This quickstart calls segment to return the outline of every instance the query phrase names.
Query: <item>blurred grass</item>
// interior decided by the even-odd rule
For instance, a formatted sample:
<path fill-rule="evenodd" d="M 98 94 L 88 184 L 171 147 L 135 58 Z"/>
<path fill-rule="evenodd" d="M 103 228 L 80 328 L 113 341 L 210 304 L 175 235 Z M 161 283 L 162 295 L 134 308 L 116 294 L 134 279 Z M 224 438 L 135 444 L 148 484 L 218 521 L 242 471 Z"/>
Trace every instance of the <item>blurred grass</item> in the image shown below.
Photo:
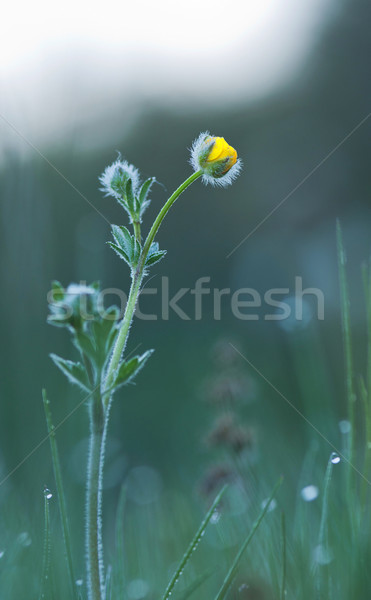
<path fill-rule="evenodd" d="M 208 449 L 206 461 L 201 458 L 201 472 L 209 464 L 218 464 L 221 459 L 235 471 L 225 498 L 217 511 L 213 505 L 181 565 L 176 566 L 208 504 L 207 496 L 194 498 L 186 490 L 180 491 L 179 485 L 162 480 L 157 469 L 140 466 L 127 471 L 125 487 L 117 505 L 111 502 L 112 516 L 106 502 L 106 554 L 108 599 L 149 600 L 161 597 L 173 573 L 178 570 L 170 589 L 173 598 L 240 598 L 268 600 L 281 597 L 309 599 L 346 600 L 350 598 L 367 598 L 371 590 L 371 578 L 366 565 L 371 553 L 369 532 L 370 498 L 368 463 L 363 462 L 364 448 L 368 448 L 367 428 L 361 429 L 370 408 L 357 400 L 356 406 L 348 405 L 348 419 L 353 409 L 357 411 L 354 423 L 354 464 L 349 464 L 349 433 L 334 436 L 334 423 L 338 419 L 332 408 L 325 410 L 321 433 L 331 441 L 326 442 L 310 427 L 302 445 L 289 443 L 280 426 L 275 437 L 265 437 L 247 448 L 247 452 L 234 454 L 226 443 Z M 64 599 L 70 596 L 56 497 L 47 500 L 40 489 L 39 507 L 33 520 L 28 511 L 22 511 L 19 496 L 14 502 L 10 491 L 5 502 L 0 532 L 4 550 L 1 554 L 0 590 L 9 599 L 23 597 L 26 583 L 29 597 L 38 597 L 42 581 L 45 598 Z M 202 421 L 205 429 L 217 413 L 226 414 L 236 411 L 242 425 L 253 411 L 253 397 L 242 388 L 232 402 L 220 404 L 213 387 L 214 405 L 203 405 L 209 416 Z M 73 570 L 80 575 L 75 589 L 82 599 L 87 598 L 84 583 L 84 558 L 81 552 L 83 528 L 72 528 L 72 541 L 77 559 Z M 236 381 L 246 371 L 241 363 L 236 371 L 236 356 L 214 357 L 216 370 L 207 385 L 218 380 L 221 363 L 225 364 L 224 371 Z M 285 477 L 282 488 L 270 508 L 267 502 L 273 479 L 279 472 Z M 66 490 L 72 520 L 82 520 L 82 514 L 71 501 L 75 493 L 67 476 Z M 255 415 L 255 428 L 264 429 L 263 413 Z M 354 379 L 355 368 L 353 363 L 344 380 Z M 346 277 L 344 261 L 339 260 L 341 279 Z M 43 497 L 45 505 L 45 528 L 42 521 Z M 339 454 L 330 451 L 332 443 L 339 448 Z M 308 485 L 317 491 L 308 498 Z M 110 520 L 116 521 L 115 529 L 110 533 Z M 343 256 L 344 249 L 339 241 L 339 257 Z M 49 576 L 49 549 L 51 545 L 51 559 Z M 211 393 L 203 386 L 203 396 Z M 347 335 L 343 340 L 347 349 Z M 238 560 L 238 571 L 233 565 Z M 257 524 L 259 528 L 251 539 Z"/>

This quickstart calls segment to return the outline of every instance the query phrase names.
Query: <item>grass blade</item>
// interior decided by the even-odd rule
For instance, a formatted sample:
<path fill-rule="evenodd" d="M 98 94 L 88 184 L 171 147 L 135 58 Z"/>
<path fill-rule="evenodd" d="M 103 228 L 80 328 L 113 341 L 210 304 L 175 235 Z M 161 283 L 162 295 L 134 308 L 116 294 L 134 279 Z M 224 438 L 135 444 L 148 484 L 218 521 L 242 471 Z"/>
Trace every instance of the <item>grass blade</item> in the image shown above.
<path fill-rule="evenodd" d="M 209 577 L 215 573 L 215 569 L 213 568 L 199 576 L 196 580 L 189 585 L 183 593 L 179 596 L 179 600 L 187 600 Z"/>
<path fill-rule="evenodd" d="M 282 550 L 282 574 L 281 583 L 280 600 L 285 600 L 286 596 L 286 581 L 287 559 L 286 536 L 286 528 L 285 515 L 286 514 L 282 513 L 281 520 L 281 536 L 282 540 L 281 544 Z"/>
<path fill-rule="evenodd" d="M 282 478 L 281 477 L 275 486 L 268 500 L 253 525 L 251 530 L 249 534 L 242 545 L 233 562 L 226 576 L 220 589 L 215 598 L 215 600 L 222 600 L 226 595 L 233 580 L 242 557 L 251 540 L 256 532 L 258 528 L 266 514 L 272 501 L 278 490 L 282 482 Z"/>
<path fill-rule="evenodd" d="M 336 464 L 334 461 L 338 459 L 336 453 L 331 453 L 327 466 L 325 474 L 324 487 L 320 525 L 318 540 L 318 549 L 320 553 L 328 553 L 328 520 L 329 498 L 330 485 L 331 481 L 334 464 Z M 317 576 L 316 586 L 317 590 L 317 599 L 329 598 L 328 590 L 324 591 L 324 579 L 323 572 L 324 570 L 322 564 L 319 568 L 318 563 L 315 566 L 315 573 Z"/>
<path fill-rule="evenodd" d="M 364 401 L 365 421 L 366 426 L 365 431 L 366 438 L 365 441 L 365 457 L 364 473 L 366 478 L 370 477 L 371 469 L 371 258 L 369 263 L 364 265 L 362 271 L 363 271 L 364 291 L 365 295 L 367 319 L 367 358 L 366 385 L 363 386 L 362 397 Z"/>
<path fill-rule="evenodd" d="M 50 573 L 51 547 L 50 524 L 50 516 L 49 501 L 50 497 L 49 490 L 45 489 L 44 492 L 44 512 L 45 516 L 44 535 L 43 560 L 40 594 L 40 600 L 45 600 L 50 597 Z"/>
<path fill-rule="evenodd" d="M 337 240 L 338 262 L 339 277 L 341 304 L 342 320 L 342 325 L 344 344 L 346 375 L 347 403 L 348 403 L 348 417 L 351 424 L 351 430 L 349 434 L 349 442 L 348 457 L 351 464 L 353 464 L 354 460 L 355 418 L 355 402 L 356 398 L 354 388 L 354 376 L 352 347 L 350 317 L 350 305 L 348 287 L 346 273 L 346 258 L 341 227 L 339 221 L 337 221 Z"/>
<path fill-rule="evenodd" d="M 62 526 L 62 530 L 65 549 L 65 553 L 70 581 L 72 598 L 76 598 L 76 593 L 72 554 L 70 533 L 63 483 L 58 451 L 51 411 L 50 406 L 50 402 L 47 397 L 46 390 L 42 390 L 42 394 L 45 414 L 49 436 L 54 474 L 56 485 L 59 507 Z"/>
<path fill-rule="evenodd" d="M 167 600 L 171 595 L 176 584 L 177 583 L 193 553 L 196 549 L 205 531 L 207 526 L 215 511 L 215 510 L 226 490 L 228 486 L 224 486 L 217 496 L 195 535 L 188 547 L 170 581 L 162 598 L 162 600 Z"/>

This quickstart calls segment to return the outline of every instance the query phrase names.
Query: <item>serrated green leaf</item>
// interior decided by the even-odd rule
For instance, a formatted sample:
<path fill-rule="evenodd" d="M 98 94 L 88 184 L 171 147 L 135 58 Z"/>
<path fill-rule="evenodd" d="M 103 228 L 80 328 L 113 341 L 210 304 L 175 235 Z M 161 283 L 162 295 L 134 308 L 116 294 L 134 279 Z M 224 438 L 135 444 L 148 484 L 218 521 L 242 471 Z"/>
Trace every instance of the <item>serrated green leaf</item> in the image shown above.
<path fill-rule="evenodd" d="M 140 189 L 138 199 L 139 197 L 140 212 L 139 214 L 141 219 L 146 209 L 149 205 L 150 204 L 150 200 L 148 197 L 149 192 L 153 184 L 156 180 L 155 177 L 150 177 L 152 178 L 147 179 L 142 185 Z"/>
<path fill-rule="evenodd" d="M 96 346 L 90 335 L 80 330 L 76 330 L 74 337 L 74 343 L 77 348 L 84 354 L 85 354 L 94 360 L 96 353 Z"/>
<path fill-rule="evenodd" d="M 139 193 L 139 201 L 141 205 L 147 200 L 147 197 L 150 190 L 153 184 L 156 180 L 156 178 L 155 177 L 151 177 L 144 181 L 144 182 L 141 187 Z"/>
<path fill-rule="evenodd" d="M 135 199 L 134 195 L 133 190 L 132 180 L 129 178 L 126 183 L 125 190 L 127 205 L 130 212 L 130 213 L 134 213 L 135 209 Z"/>
<path fill-rule="evenodd" d="M 124 209 L 129 215 L 130 217 L 130 212 L 125 198 L 116 198 L 118 202 Z"/>
<path fill-rule="evenodd" d="M 168 251 L 160 251 L 159 248 L 158 242 L 153 242 L 149 250 L 146 260 L 146 266 L 150 266 L 158 262 L 164 257 L 167 252 Z"/>
<path fill-rule="evenodd" d="M 112 225 L 112 230 L 113 236 L 117 244 L 125 253 L 130 259 L 132 255 L 133 247 L 133 238 L 128 230 L 125 226 L 120 227 L 116 225 Z"/>
<path fill-rule="evenodd" d="M 141 250 L 141 245 L 134 235 L 131 235 L 127 228 L 123 226 L 121 227 L 112 224 L 112 230 L 114 238 L 117 244 L 109 243 L 119 256 L 123 258 L 131 267 L 135 267 L 137 264 L 140 256 Z"/>
<path fill-rule="evenodd" d="M 150 266 L 153 265 L 158 262 L 166 255 L 167 251 L 161 251 L 157 252 L 152 254 L 153 255 L 147 256 L 146 265 L 146 266 Z"/>
<path fill-rule="evenodd" d="M 127 254 L 117 245 L 111 242 L 107 242 L 109 246 L 113 249 L 118 256 L 124 260 L 130 267 L 131 265 L 130 260 Z"/>
<path fill-rule="evenodd" d="M 140 356 L 136 356 L 132 358 L 127 361 L 123 361 L 118 370 L 114 385 L 114 389 L 120 387 L 125 384 L 133 382 L 134 378 L 138 375 L 139 371 L 143 368 L 146 362 L 155 350 L 149 350 Z"/>
<path fill-rule="evenodd" d="M 105 311 L 105 316 L 99 321 L 92 322 L 92 329 L 99 356 L 101 363 L 104 362 L 116 336 L 117 330 L 117 322 L 119 315 L 119 310 L 116 306 L 112 306 Z"/>
<path fill-rule="evenodd" d="M 81 363 L 76 363 L 72 361 L 64 359 L 54 354 L 50 354 L 51 359 L 67 378 L 70 382 L 76 384 L 86 392 L 90 392 L 89 380 L 85 369 Z"/>
<path fill-rule="evenodd" d="M 135 196 L 134 201 L 134 209 L 135 219 L 133 220 L 140 220 L 141 211 L 141 207 L 140 203 L 139 198 L 138 196 Z"/>

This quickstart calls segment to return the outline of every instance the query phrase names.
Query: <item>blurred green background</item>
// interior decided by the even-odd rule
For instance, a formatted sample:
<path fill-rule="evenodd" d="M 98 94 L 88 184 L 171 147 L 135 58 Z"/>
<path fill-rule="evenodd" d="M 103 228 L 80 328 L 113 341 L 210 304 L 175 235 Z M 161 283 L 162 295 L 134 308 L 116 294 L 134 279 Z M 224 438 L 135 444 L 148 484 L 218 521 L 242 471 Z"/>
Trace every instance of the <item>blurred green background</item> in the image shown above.
<path fill-rule="evenodd" d="M 186 97 L 151 95 L 151 85 L 136 92 L 136 111 L 130 111 L 125 98 L 125 72 L 117 74 L 124 87 L 112 102 L 108 85 L 103 92 L 92 73 L 90 96 L 97 97 L 99 112 L 78 110 L 65 130 L 65 121 L 48 125 L 55 106 L 51 100 L 45 116 L 38 114 L 37 138 L 17 124 L 16 95 L 11 105 L 11 88 L 3 103 L 1 128 L 3 143 L 0 168 L 1 361 L 0 454 L 0 505 L 19 507 L 19 532 L 43 520 L 42 487 L 54 487 L 48 441 L 28 458 L 23 460 L 47 436 L 40 390 L 45 387 L 51 400 L 55 424 L 61 421 L 82 399 L 77 389 L 71 389 L 47 356 L 51 351 L 71 359 L 75 355 L 66 332 L 46 325 L 47 295 L 52 278 L 67 283 L 100 280 L 103 288 L 129 288 L 129 272 L 105 243 L 110 237 L 109 225 L 94 207 L 111 223 L 125 224 L 125 216 L 112 199 L 102 197 L 97 178 L 119 151 L 146 176 L 154 175 L 162 185 L 155 187 L 144 225 L 145 230 L 169 194 L 190 173 L 188 148 L 201 130 L 225 137 L 237 150 L 245 165 L 242 174 L 230 189 L 213 189 L 196 182 L 171 211 L 159 234 L 160 247 L 168 250 L 167 258 L 152 270 L 149 286 L 161 289 L 161 276 L 168 276 L 171 295 L 182 287 L 193 288 L 198 277 L 210 277 L 212 288 L 255 288 L 262 295 L 270 288 L 288 288 L 293 295 L 296 275 L 303 277 L 303 286 L 321 289 L 325 299 L 325 320 L 315 319 L 315 306 L 308 295 L 308 319 L 304 324 L 264 321 L 264 305 L 258 321 L 238 320 L 231 313 L 228 302 L 222 303 L 222 320 L 214 321 L 210 297 L 205 296 L 202 320 L 183 321 L 172 313 L 169 320 L 135 321 L 128 350 L 153 348 L 157 350 L 136 384 L 119 392 L 112 409 L 104 504 L 106 533 L 110 536 L 120 486 L 133 468 L 147 466 L 163 486 L 178 490 L 193 500 L 203 475 L 215 458 L 202 441 L 214 415 L 204 399 L 206 386 L 220 373 L 213 349 L 220 340 L 231 341 L 267 379 L 338 446 L 342 444 L 337 422 L 346 418 L 343 360 L 335 233 L 336 218 L 342 222 L 347 250 L 356 356 L 361 370 L 364 366 L 365 322 L 360 265 L 370 254 L 371 209 L 369 195 L 370 152 L 369 148 L 370 120 L 362 122 L 370 112 L 370 4 L 364 0 L 318 3 L 317 10 L 327 15 L 311 33 L 310 49 L 292 75 L 255 99 L 242 66 L 238 78 L 243 81 L 236 90 L 220 76 L 220 93 L 215 100 L 215 80 L 207 100 L 208 72 L 205 65 L 202 102 L 192 88 Z M 251 382 L 239 414 L 256 434 L 255 462 L 265 465 L 264 479 L 273 484 L 281 473 L 294 482 L 310 443 L 317 438 L 323 470 L 331 449 L 264 379 L 241 358 L 237 358 L 238 368 Z M 76 530 L 83 531 L 82 518 L 88 425 L 85 407 L 80 408 L 59 429 L 58 438 Z M 148 312 L 159 313 L 159 296 L 149 296 L 142 303 Z M 191 315 L 194 298 L 188 294 L 179 305 Z M 66 97 L 74 94 L 74 82 L 64 73 Z"/>

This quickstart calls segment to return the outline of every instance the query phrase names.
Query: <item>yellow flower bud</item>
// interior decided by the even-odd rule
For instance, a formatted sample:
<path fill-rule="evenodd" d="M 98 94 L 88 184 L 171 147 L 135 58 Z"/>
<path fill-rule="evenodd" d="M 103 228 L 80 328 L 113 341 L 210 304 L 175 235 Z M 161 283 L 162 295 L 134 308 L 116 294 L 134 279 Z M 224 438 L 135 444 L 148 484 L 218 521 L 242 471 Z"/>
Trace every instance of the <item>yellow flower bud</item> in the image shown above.
<path fill-rule="evenodd" d="M 235 149 L 229 145 L 227 143 L 224 138 L 218 137 L 213 138 L 209 137 L 205 139 L 207 142 L 213 141 L 213 145 L 209 154 L 207 158 L 207 163 L 211 164 L 210 163 L 221 160 L 226 159 L 228 160 L 228 167 L 226 171 L 230 168 L 236 163 L 237 159 L 237 153 Z"/>
<path fill-rule="evenodd" d="M 201 134 L 194 143 L 191 150 L 191 163 L 195 171 L 201 170 L 203 174 L 203 179 L 205 183 L 224 186 L 230 184 L 239 173 L 242 165 L 240 159 L 238 159 L 236 150 L 226 142 L 224 138 L 211 136 L 206 132 Z"/>

